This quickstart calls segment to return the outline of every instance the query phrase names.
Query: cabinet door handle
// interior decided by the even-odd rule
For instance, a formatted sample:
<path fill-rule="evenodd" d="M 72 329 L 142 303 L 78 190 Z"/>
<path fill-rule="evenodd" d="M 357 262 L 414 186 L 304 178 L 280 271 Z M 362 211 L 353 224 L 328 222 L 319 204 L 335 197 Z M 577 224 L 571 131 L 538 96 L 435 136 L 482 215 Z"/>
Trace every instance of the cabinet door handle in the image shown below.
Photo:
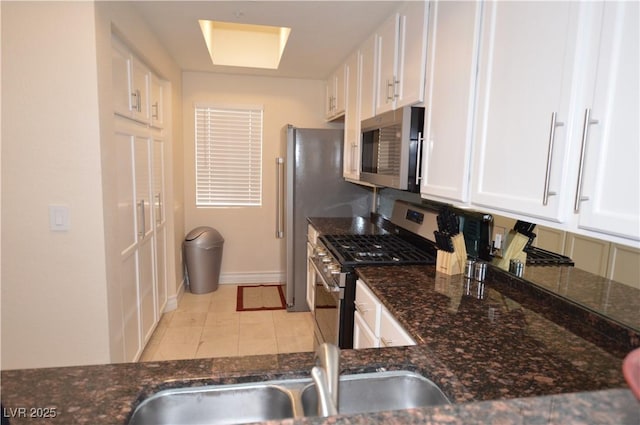
<path fill-rule="evenodd" d="M 367 312 L 368 311 L 364 306 L 362 303 L 354 302 L 356 310 L 363 314 Z"/>
<path fill-rule="evenodd" d="M 156 219 L 156 221 L 157 225 L 161 224 L 163 220 L 162 201 L 161 194 L 159 191 L 156 195 L 157 203 L 157 207 L 158 213 Z"/>
<path fill-rule="evenodd" d="M 582 189 L 584 164 L 586 153 L 586 146 L 589 135 L 589 125 L 598 124 L 599 120 L 591 119 L 591 109 L 587 108 L 585 111 L 583 126 L 581 146 L 578 175 L 575 200 L 574 205 L 574 212 L 579 214 L 581 202 L 590 199 L 587 197 L 582 195 Z"/>
<path fill-rule="evenodd" d="M 357 143 L 353 143 L 352 146 L 351 172 L 357 173 L 359 169 L 358 165 L 359 159 L 358 157 L 360 153 L 358 149 L 359 147 Z"/>
<path fill-rule="evenodd" d="M 159 112 L 158 106 L 158 102 L 156 101 L 152 106 L 155 112 L 153 113 L 152 114 L 152 118 L 155 119 L 159 119 L 159 115 L 158 110 Z"/>
<path fill-rule="evenodd" d="M 550 135 L 549 133 L 548 151 L 545 177 L 543 197 L 543 204 L 545 207 L 548 203 L 549 196 L 556 195 L 556 192 L 551 192 L 549 191 L 552 163 L 553 147 L 555 139 L 555 132 L 556 128 L 564 125 L 564 123 L 557 121 L 557 112 L 553 112 L 551 118 Z"/>
<path fill-rule="evenodd" d="M 397 89 L 400 83 L 401 82 L 394 77 L 393 84 L 393 96 L 392 96 L 394 100 L 398 98 L 399 98 L 399 90 Z"/>
<path fill-rule="evenodd" d="M 380 339 L 383 345 L 386 347 L 392 346 L 393 342 L 393 340 L 387 339 L 383 337 L 380 338 L 382 339 Z"/>
<path fill-rule="evenodd" d="M 146 231 L 145 208 L 145 201 L 141 200 L 138 205 L 139 205 L 140 214 L 141 222 L 141 228 L 139 232 L 139 236 L 141 239 L 145 237 Z"/>
<path fill-rule="evenodd" d="M 387 89 L 386 100 L 387 102 L 391 102 L 395 100 L 395 99 L 399 97 L 399 95 L 397 92 L 396 87 L 399 85 L 400 81 L 395 78 L 395 75 L 391 81 L 388 79 L 386 80 L 387 84 Z"/>
<path fill-rule="evenodd" d="M 278 156 L 276 159 L 276 195 L 277 199 L 276 204 L 276 238 L 280 239 L 284 238 L 284 167 L 284 158 Z"/>
<path fill-rule="evenodd" d="M 422 132 L 418 132 L 417 146 L 416 161 L 416 177 L 415 181 L 416 185 L 419 185 L 422 178 L 422 168 L 421 164 L 422 150 L 424 139 Z"/>
<path fill-rule="evenodd" d="M 139 90 L 137 90 L 133 92 L 132 91 L 131 96 L 133 100 L 131 105 L 131 109 L 137 111 L 139 110 Z"/>

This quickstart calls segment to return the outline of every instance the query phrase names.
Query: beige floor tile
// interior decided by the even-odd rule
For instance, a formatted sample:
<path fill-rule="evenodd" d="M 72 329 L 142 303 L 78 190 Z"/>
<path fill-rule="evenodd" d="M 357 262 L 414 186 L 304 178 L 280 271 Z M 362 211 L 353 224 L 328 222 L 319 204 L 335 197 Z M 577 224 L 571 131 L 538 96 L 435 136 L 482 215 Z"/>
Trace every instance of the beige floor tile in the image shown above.
<path fill-rule="evenodd" d="M 266 323 L 273 325 L 273 318 L 272 311 L 268 310 L 262 311 L 251 311 L 241 312 L 240 317 L 240 324 Z"/>
<path fill-rule="evenodd" d="M 141 356 L 139 361 L 150 361 L 247 355 L 313 351 L 313 319 L 310 312 L 288 312 L 284 310 L 236 312 L 237 285 L 220 285 L 216 291 L 206 294 L 198 294 L 184 293 L 178 309 L 164 314 Z"/>
<path fill-rule="evenodd" d="M 305 334 L 298 336 L 283 336 L 277 335 L 276 339 L 277 343 L 278 353 L 308 352 L 313 351 L 313 334 Z"/>
<path fill-rule="evenodd" d="M 236 312 L 209 312 L 206 317 L 204 327 L 219 326 L 223 326 L 232 327 L 237 333 L 240 319 L 240 313 Z"/>
<path fill-rule="evenodd" d="M 157 351 L 159 347 L 159 344 L 151 344 L 151 339 L 145 348 L 139 359 L 139 362 L 145 362 L 152 361 L 154 360 L 154 356 Z"/>
<path fill-rule="evenodd" d="M 235 344 L 231 343 L 211 342 L 202 342 L 199 346 L 196 353 L 195 358 L 225 357 L 238 356 L 238 345 L 237 340 Z"/>
<path fill-rule="evenodd" d="M 202 326 L 194 326 L 192 327 L 169 327 L 166 331 L 159 344 L 165 345 L 172 344 L 185 344 L 198 343 L 200 340 L 202 334 L 203 328 Z"/>
<path fill-rule="evenodd" d="M 238 329 L 231 329 L 228 327 L 204 327 L 200 339 L 201 342 L 229 341 L 235 340 L 236 344 L 239 339 L 239 334 Z"/>
<path fill-rule="evenodd" d="M 250 338 L 244 338 L 241 334 L 238 347 L 238 355 L 242 356 L 247 355 L 270 354 L 277 354 L 278 351 L 277 344 L 275 337 L 269 338 L 262 338 L 258 339 Z"/>
<path fill-rule="evenodd" d="M 175 309 L 174 311 L 163 313 L 159 321 L 158 326 L 159 327 L 164 327 L 169 326 L 173 317 L 175 313 Z"/>
<path fill-rule="evenodd" d="M 198 349 L 196 355 L 198 358 L 207 357 L 238 356 L 239 336 L 237 329 L 231 330 L 227 327 L 206 327 L 203 331 Z"/>
<path fill-rule="evenodd" d="M 199 343 L 195 342 L 196 343 L 167 344 L 160 344 L 153 356 L 154 361 L 174 360 L 189 359 L 194 359 Z"/>
<path fill-rule="evenodd" d="M 207 314 L 208 313 L 204 312 L 177 311 L 176 310 L 171 321 L 170 327 L 183 327 L 204 326 L 206 319 Z"/>
<path fill-rule="evenodd" d="M 236 300 L 230 301 L 232 300 L 212 300 L 207 311 L 212 312 L 236 312 Z"/>
<path fill-rule="evenodd" d="M 165 334 L 168 327 L 167 325 L 161 326 L 159 324 L 154 331 L 149 340 L 147 343 L 147 346 L 156 344 L 156 345 L 160 343 Z"/>
<path fill-rule="evenodd" d="M 258 340 L 266 338 L 271 338 L 275 339 L 276 331 L 273 323 L 264 322 L 248 323 L 242 323 L 242 321 L 239 325 L 239 333 L 241 340 L 249 340 L 254 339 Z"/>

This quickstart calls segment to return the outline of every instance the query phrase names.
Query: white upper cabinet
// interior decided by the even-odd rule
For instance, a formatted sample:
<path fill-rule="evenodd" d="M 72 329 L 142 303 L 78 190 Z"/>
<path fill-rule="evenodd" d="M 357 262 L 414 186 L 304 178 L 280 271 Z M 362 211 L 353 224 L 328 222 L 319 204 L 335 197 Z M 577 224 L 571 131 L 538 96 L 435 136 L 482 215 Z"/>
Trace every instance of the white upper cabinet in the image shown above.
<path fill-rule="evenodd" d="M 357 50 L 348 59 L 346 65 L 346 96 L 344 136 L 343 176 L 348 179 L 359 180 L 360 146 L 361 132 L 359 104 L 360 84 L 360 62 L 361 58 L 360 54 Z"/>
<path fill-rule="evenodd" d="M 376 32 L 377 58 L 376 112 L 378 114 L 409 105 L 422 102 L 424 98 L 424 90 L 428 10 L 428 2 L 418 1 L 411 1 L 403 4 L 397 13 L 393 14 Z"/>
<path fill-rule="evenodd" d="M 640 61 L 639 2 L 603 2 L 602 28 L 595 75 L 596 79 L 586 103 L 580 111 L 583 127 L 580 136 L 580 151 L 584 154 L 579 169 L 580 188 L 577 184 L 570 186 L 576 190 L 573 206 L 578 216 L 578 227 L 633 239 L 640 240 L 640 74 Z"/>
<path fill-rule="evenodd" d="M 359 52 L 360 56 L 360 109 L 359 113 L 360 117 L 360 121 L 374 117 L 376 112 L 376 105 L 377 69 L 376 70 L 377 57 L 376 38 L 375 33 L 365 41 L 361 47 Z"/>
<path fill-rule="evenodd" d="M 569 141 L 573 128 L 569 124 L 572 117 L 570 108 L 581 66 L 577 39 L 579 26 L 580 8 L 584 3 L 576 2 L 498 2 L 484 2 L 478 84 L 478 97 L 471 192 L 471 202 L 477 205 L 557 221 L 564 220 L 563 195 L 570 190 L 568 171 Z"/>
<path fill-rule="evenodd" d="M 621 242 L 627 241 L 637 247 L 640 240 L 640 172 L 638 166 L 640 155 L 640 66 L 639 5 L 634 2 L 486 2 L 483 11 L 481 48 L 479 58 L 478 88 L 470 198 L 472 204 L 528 218 L 543 219 L 564 229 Z"/>
<path fill-rule="evenodd" d="M 376 114 L 395 109 L 396 97 L 395 92 L 399 83 L 397 72 L 399 32 L 400 30 L 400 21 L 399 14 L 395 12 L 376 33 L 377 55 L 377 66 L 378 82 L 376 92 Z"/>
<path fill-rule="evenodd" d="M 482 2 L 461 2 L 437 1 L 430 4 L 428 44 L 425 121 L 421 190 L 423 197 L 447 201 L 467 202 L 470 164 L 473 138 L 473 118 L 475 98 L 477 62 Z"/>
<path fill-rule="evenodd" d="M 345 111 L 345 94 L 346 65 L 342 64 L 331 76 L 327 81 L 326 86 L 326 119 L 334 119 L 343 115 Z"/>
<path fill-rule="evenodd" d="M 146 124 L 159 128 L 163 128 L 163 111 L 164 82 L 154 75 L 145 64 L 132 54 L 122 42 L 116 38 L 112 36 L 112 86 L 114 110 L 115 114 Z"/>
<path fill-rule="evenodd" d="M 114 109 L 115 113 L 127 117 L 131 115 L 131 55 L 121 43 L 113 37 L 112 42 L 112 90 Z"/>

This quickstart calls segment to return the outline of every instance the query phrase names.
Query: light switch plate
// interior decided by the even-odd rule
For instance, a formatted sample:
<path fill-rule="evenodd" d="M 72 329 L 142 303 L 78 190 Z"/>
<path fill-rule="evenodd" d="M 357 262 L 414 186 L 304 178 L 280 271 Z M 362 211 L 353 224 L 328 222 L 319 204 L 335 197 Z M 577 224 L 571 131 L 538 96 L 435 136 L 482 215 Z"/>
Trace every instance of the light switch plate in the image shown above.
<path fill-rule="evenodd" d="M 69 210 L 68 206 L 62 205 L 49 205 L 50 231 L 70 231 L 70 225 Z"/>

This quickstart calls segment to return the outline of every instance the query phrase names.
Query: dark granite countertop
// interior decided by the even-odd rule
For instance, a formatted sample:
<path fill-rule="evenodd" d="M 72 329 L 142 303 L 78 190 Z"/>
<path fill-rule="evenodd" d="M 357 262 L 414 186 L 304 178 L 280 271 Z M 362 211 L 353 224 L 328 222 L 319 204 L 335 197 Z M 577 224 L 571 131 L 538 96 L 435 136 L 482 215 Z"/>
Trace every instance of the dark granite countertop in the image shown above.
<path fill-rule="evenodd" d="M 321 234 L 329 235 L 356 234 L 383 234 L 387 232 L 380 227 L 375 221 L 369 218 L 361 217 L 339 217 L 333 218 L 313 217 L 309 217 L 308 222 Z"/>
<path fill-rule="evenodd" d="M 412 370 L 434 380 L 454 404 L 446 406 L 327 418 L 307 418 L 271 423 L 326 424 L 400 423 L 404 424 L 567 423 L 640 424 L 640 403 L 626 387 L 621 371 L 622 358 L 628 348 L 638 342 L 638 335 L 575 308 L 564 309 L 566 304 L 529 289 L 526 282 L 490 271 L 482 288 L 461 278 L 436 275 L 433 266 L 392 267 L 358 269 L 360 274 L 393 315 L 419 342 L 417 346 L 359 350 L 342 350 L 341 370 L 344 374 L 374 371 L 379 368 Z M 2 371 L 1 396 L 5 416 L 9 416 L 11 424 L 125 424 L 134 407 L 147 396 L 166 388 L 309 376 L 314 360 L 313 352 L 242 357 Z M 369 218 L 313 219 L 309 221 L 322 233 L 362 233 L 381 232 Z M 56 417 L 42 418 L 47 412 Z"/>

